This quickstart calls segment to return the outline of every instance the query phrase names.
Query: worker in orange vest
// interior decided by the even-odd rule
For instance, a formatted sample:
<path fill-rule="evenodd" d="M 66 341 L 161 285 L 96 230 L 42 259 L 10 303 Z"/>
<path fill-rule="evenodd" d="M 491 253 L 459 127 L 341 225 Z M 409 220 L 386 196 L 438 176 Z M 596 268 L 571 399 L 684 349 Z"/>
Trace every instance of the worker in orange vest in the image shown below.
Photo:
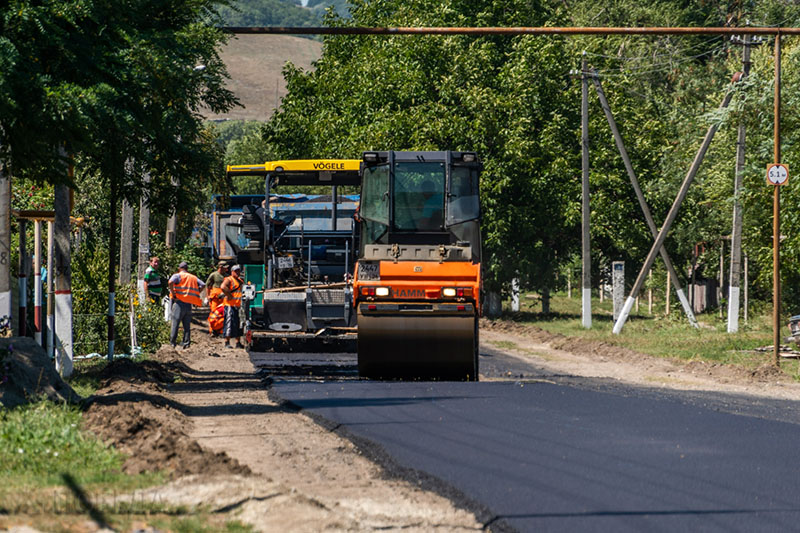
<path fill-rule="evenodd" d="M 217 270 L 211 273 L 206 280 L 206 289 L 209 308 L 210 313 L 208 318 L 209 332 L 215 337 L 221 334 L 223 327 L 223 313 L 222 304 L 224 295 L 221 289 L 221 286 L 224 280 L 229 274 L 229 266 L 220 260 L 217 266 Z"/>
<path fill-rule="evenodd" d="M 190 344 L 190 330 L 192 314 L 192 306 L 201 306 L 202 302 L 200 297 L 201 291 L 206 285 L 195 276 L 188 272 L 188 264 L 184 261 L 179 264 L 179 271 L 170 278 L 168 284 L 171 301 L 171 326 L 170 343 L 176 348 L 178 330 L 181 325 L 183 329 L 183 340 L 181 345 L 185 350 Z"/>
<path fill-rule="evenodd" d="M 226 348 L 231 348 L 230 341 L 231 337 L 237 337 L 236 348 L 245 348 L 241 342 L 241 330 L 239 314 L 241 306 L 242 294 L 242 288 L 241 269 L 239 265 L 234 265 L 231 269 L 231 275 L 224 280 L 220 288 L 224 294 L 223 303 L 224 320 L 223 333 Z"/>

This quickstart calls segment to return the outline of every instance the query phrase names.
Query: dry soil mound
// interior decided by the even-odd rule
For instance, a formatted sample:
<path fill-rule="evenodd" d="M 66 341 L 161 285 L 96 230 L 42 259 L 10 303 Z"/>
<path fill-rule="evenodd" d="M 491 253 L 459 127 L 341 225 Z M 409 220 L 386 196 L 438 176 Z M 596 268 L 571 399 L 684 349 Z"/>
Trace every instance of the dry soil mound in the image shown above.
<path fill-rule="evenodd" d="M 41 347 L 33 339 L 26 337 L 12 337 L 10 338 L 0 338 L 0 381 L 5 376 L 5 383 L 0 384 L 0 405 L 7 408 L 15 407 L 43 397 L 55 401 L 77 402 L 82 399 L 59 375 L 55 370 L 52 362 Z M 10 348 L 10 353 L 6 353 Z"/>
<path fill-rule="evenodd" d="M 191 379 L 180 372 L 186 366 L 175 360 L 163 362 L 157 361 L 134 362 L 129 360 L 117 360 L 103 369 L 101 386 L 94 395 L 88 399 L 84 419 L 84 426 L 129 456 L 122 468 L 128 473 L 138 473 L 146 471 L 166 470 L 174 476 L 202 473 L 207 474 L 249 474 L 250 470 L 224 453 L 214 453 L 200 447 L 198 443 L 188 436 L 191 430 L 190 423 L 182 411 L 186 408 L 173 398 L 168 387 L 177 381 Z"/>

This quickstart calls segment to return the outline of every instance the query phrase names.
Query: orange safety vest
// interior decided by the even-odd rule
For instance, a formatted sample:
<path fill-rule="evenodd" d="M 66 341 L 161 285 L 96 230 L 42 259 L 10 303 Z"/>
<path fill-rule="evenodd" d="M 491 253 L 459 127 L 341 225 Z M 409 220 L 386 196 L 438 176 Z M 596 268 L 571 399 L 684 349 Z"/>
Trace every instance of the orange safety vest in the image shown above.
<path fill-rule="evenodd" d="M 209 330 L 210 333 L 217 333 L 222 332 L 224 324 L 224 308 L 221 304 L 220 306 L 218 306 L 210 313 L 208 318 Z"/>
<path fill-rule="evenodd" d="M 221 305 L 223 300 L 224 294 L 220 287 L 214 287 L 209 290 L 208 294 L 209 306 L 211 312 L 213 312 L 217 307 Z"/>
<path fill-rule="evenodd" d="M 201 306 L 202 302 L 200 296 L 200 291 L 197 277 L 186 272 L 179 272 L 180 277 L 180 281 L 173 285 L 173 291 L 176 298 L 181 301 L 196 306 Z"/>
<path fill-rule="evenodd" d="M 224 306 L 235 307 L 241 307 L 241 302 L 242 294 L 241 290 L 242 282 L 238 280 L 232 275 L 228 277 L 227 276 L 226 281 L 229 281 L 230 285 L 229 289 L 232 295 L 231 297 L 225 296 L 223 302 Z"/>

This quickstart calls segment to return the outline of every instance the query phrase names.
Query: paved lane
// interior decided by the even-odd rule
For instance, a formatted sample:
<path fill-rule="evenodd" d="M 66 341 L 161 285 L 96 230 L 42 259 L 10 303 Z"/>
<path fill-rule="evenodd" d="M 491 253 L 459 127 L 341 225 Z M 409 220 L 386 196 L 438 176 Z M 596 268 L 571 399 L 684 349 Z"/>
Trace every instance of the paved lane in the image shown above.
<path fill-rule="evenodd" d="M 784 417 L 763 418 L 764 403 L 752 413 L 747 413 L 748 399 L 707 401 L 612 387 L 567 385 L 524 378 L 518 381 L 467 383 L 412 383 L 359 381 L 351 378 L 327 382 L 297 381 L 288 376 L 278 377 L 271 388 L 276 395 L 340 426 L 355 437 L 379 444 L 399 465 L 427 472 L 462 492 L 468 499 L 491 510 L 493 527 L 510 526 L 522 531 L 767 531 L 800 529 L 800 484 L 794 451 L 800 446 L 800 424 L 795 423 L 797 406 L 785 403 L 768 407 L 776 411 L 796 410 Z M 502 374 L 503 362 L 495 359 L 496 371 Z M 526 375 L 523 367 L 513 371 Z"/>

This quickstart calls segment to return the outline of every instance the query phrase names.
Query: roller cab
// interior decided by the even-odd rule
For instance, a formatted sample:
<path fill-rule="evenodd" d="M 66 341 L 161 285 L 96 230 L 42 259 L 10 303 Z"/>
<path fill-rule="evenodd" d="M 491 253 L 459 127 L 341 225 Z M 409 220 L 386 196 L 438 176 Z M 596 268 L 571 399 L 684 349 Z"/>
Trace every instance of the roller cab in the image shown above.
<path fill-rule="evenodd" d="M 358 365 L 360 375 L 372 378 L 478 380 L 478 318 L 480 306 L 480 247 L 478 182 L 481 165 L 473 152 L 367 152 L 363 153 L 360 224 L 361 236 L 353 293 L 358 325 Z"/>

